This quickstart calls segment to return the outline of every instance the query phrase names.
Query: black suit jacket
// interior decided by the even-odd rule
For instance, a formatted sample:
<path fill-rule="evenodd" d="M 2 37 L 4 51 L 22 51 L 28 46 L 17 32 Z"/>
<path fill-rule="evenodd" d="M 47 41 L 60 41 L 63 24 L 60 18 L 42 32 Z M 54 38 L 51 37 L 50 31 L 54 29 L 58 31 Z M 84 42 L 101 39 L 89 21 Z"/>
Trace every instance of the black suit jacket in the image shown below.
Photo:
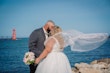
<path fill-rule="evenodd" d="M 44 42 L 46 38 L 44 33 L 43 28 L 39 28 L 39 29 L 34 30 L 31 34 L 29 38 L 29 51 L 34 53 L 36 58 L 37 57 L 38 57 L 43 51 L 45 47 L 44 44 Z"/>

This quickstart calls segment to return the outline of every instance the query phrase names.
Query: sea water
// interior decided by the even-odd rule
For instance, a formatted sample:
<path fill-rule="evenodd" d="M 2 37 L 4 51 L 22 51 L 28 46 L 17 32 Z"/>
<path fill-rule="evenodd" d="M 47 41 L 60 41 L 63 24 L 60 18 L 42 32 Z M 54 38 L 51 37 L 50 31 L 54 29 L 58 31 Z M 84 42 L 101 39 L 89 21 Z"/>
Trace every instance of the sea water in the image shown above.
<path fill-rule="evenodd" d="M 28 49 L 28 38 L 23 38 L 15 40 L 5 39 L 0 39 L 0 73 L 29 73 L 29 66 L 24 64 L 23 62 L 23 58 L 26 51 L 27 53 Z M 105 58 L 110 58 L 110 39 L 108 39 L 107 42 L 98 48 L 94 50 L 87 52 L 74 52 L 70 50 L 70 47 L 66 47 L 64 50 L 64 52 L 67 56 L 70 62 L 71 66 L 72 67 L 73 67 L 75 63 L 85 62 L 86 63 L 90 63 L 91 61 Z"/>

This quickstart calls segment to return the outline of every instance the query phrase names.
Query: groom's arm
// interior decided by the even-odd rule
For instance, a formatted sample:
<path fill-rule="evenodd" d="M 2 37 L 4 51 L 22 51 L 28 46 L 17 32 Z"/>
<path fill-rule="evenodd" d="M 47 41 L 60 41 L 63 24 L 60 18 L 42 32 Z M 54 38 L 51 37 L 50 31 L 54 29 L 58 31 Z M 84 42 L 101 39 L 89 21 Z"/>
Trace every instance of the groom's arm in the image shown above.
<path fill-rule="evenodd" d="M 38 43 L 38 39 L 39 35 L 38 37 L 38 31 L 36 30 L 32 32 L 29 38 L 29 51 L 33 52 L 37 58 L 41 52 L 39 51 L 37 43 Z"/>

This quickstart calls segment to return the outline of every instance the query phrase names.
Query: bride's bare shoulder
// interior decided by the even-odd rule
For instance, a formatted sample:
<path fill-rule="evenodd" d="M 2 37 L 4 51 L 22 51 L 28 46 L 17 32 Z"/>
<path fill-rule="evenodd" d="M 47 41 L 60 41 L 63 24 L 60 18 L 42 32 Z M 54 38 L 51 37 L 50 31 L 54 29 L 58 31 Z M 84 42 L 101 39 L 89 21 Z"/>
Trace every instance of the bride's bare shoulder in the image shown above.
<path fill-rule="evenodd" d="M 54 37 L 50 37 L 45 41 L 45 45 L 54 45 L 56 43 L 56 39 Z"/>

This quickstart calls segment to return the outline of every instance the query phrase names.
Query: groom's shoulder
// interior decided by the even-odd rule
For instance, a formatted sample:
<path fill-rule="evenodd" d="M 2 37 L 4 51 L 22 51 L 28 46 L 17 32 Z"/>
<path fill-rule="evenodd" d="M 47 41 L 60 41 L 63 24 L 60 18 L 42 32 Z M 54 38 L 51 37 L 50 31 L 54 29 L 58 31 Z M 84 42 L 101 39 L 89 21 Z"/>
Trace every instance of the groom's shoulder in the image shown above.
<path fill-rule="evenodd" d="M 39 29 L 35 29 L 32 33 L 37 33 L 43 30 L 41 29 L 43 28 L 37 28 Z"/>
<path fill-rule="evenodd" d="M 33 30 L 31 34 L 30 35 L 30 36 L 34 36 L 42 32 L 42 28 L 38 28 L 38 29 Z"/>
<path fill-rule="evenodd" d="M 34 30 L 36 32 L 38 32 L 42 30 L 42 28 L 39 28 Z"/>

